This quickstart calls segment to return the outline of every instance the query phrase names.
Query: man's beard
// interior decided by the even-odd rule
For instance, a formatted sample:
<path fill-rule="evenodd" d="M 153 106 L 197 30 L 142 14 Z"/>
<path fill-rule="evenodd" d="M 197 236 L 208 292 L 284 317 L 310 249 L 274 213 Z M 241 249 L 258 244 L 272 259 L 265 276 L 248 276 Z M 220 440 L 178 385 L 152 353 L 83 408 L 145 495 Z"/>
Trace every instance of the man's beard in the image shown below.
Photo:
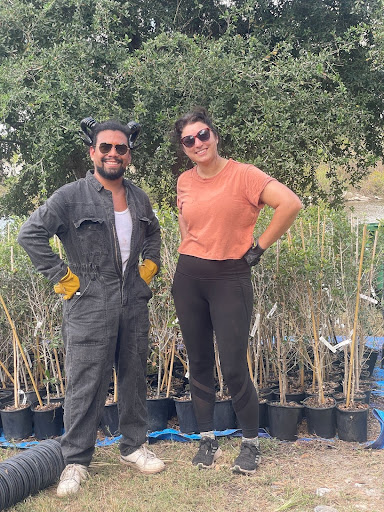
<path fill-rule="evenodd" d="M 126 169 L 121 165 L 120 166 L 120 167 L 113 171 L 106 171 L 104 167 L 104 166 L 96 168 L 99 175 L 103 177 L 104 179 L 111 180 L 111 181 L 116 180 L 120 178 L 124 175 Z"/>

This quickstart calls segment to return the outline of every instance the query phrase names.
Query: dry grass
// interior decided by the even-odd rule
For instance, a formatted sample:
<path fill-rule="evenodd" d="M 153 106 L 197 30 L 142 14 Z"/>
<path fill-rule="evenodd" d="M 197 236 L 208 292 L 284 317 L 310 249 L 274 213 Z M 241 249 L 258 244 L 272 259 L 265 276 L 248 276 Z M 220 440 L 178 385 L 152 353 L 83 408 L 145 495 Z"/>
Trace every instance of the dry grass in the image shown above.
<path fill-rule="evenodd" d="M 384 166 L 382 162 L 378 162 L 368 175 L 356 187 L 348 186 L 348 192 L 354 195 L 360 195 L 375 198 L 379 197 L 383 200 L 384 196 Z M 317 169 L 316 174 L 318 180 L 321 188 L 328 193 L 331 193 L 331 185 L 326 175 L 328 169 L 327 165 L 323 164 Z M 340 169 L 340 175 L 343 176 L 343 171 Z"/>
<path fill-rule="evenodd" d="M 299 512 L 312 512 L 317 505 L 333 506 L 337 512 L 356 512 L 361 511 L 380 512 L 384 510 L 384 490 L 383 486 L 384 460 L 382 450 L 366 450 L 360 445 L 336 440 L 324 441 L 300 441 L 293 443 L 267 439 L 261 439 L 263 457 L 262 464 L 254 477 L 244 477 L 231 474 L 230 467 L 238 452 L 240 440 L 236 438 L 220 440 L 223 455 L 213 470 L 198 471 L 189 463 L 197 448 L 197 442 L 187 443 L 161 441 L 154 444 L 151 448 L 166 461 L 166 471 L 158 475 L 144 476 L 119 463 L 117 445 L 97 449 L 90 470 L 91 477 L 76 497 L 60 499 L 55 495 L 55 486 L 45 490 L 10 509 L 15 512 L 52 512 L 57 510 L 67 512 L 126 512 L 159 512 L 176 510 L 180 512 L 247 512 L 251 511 L 270 512 L 294 511 Z M 369 424 L 369 439 L 375 439 L 380 429 L 378 422 L 371 417 Z M 318 496 L 316 492 L 320 487 L 330 490 L 323 496 Z M 2 459 L 11 455 L 12 451 L 3 450 L 0 455 Z"/>

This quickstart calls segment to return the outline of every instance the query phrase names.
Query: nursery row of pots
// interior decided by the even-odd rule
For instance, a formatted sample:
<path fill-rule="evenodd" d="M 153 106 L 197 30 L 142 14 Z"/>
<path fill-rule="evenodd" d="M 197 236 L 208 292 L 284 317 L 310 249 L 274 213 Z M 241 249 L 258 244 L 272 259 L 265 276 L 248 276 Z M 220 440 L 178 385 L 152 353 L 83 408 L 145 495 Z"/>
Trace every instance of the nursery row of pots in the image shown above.
<path fill-rule="evenodd" d="M 335 437 L 337 432 L 340 440 L 355 442 L 363 442 L 367 441 L 367 432 L 369 405 L 362 402 L 354 404 L 354 407 L 346 408 L 343 403 L 337 403 L 335 399 L 329 398 L 326 405 L 322 407 L 313 407 L 308 404 L 308 399 L 304 400 L 303 404 L 295 404 L 283 405 L 277 402 L 268 402 L 268 428 L 271 436 L 283 440 L 293 441 L 297 439 L 298 427 L 303 417 L 307 419 L 307 428 L 308 434 L 323 438 L 329 439 Z"/>
<path fill-rule="evenodd" d="M 338 432 L 339 439 L 346 441 L 363 442 L 367 441 L 367 429 L 369 405 L 363 401 L 354 403 L 354 406 L 346 409 L 342 401 L 338 403 L 334 398 L 327 398 L 326 404 L 321 407 L 311 405 L 312 397 L 308 397 L 301 403 L 289 401 L 287 405 L 283 405 L 279 402 L 262 400 L 259 405 L 259 426 L 267 429 L 272 437 L 282 440 L 293 441 L 297 440 L 298 427 L 302 419 L 306 417 L 308 434 L 324 438 L 334 438 Z M 191 401 L 176 401 L 176 407 L 180 430 L 186 433 L 199 432 L 194 415 Z M 215 430 L 221 430 L 237 428 L 236 417 L 233 411 L 230 400 L 222 402 L 216 402 L 215 412 L 222 423 L 218 429 L 214 424 Z"/>
<path fill-rule="evenodd" d="M 296 440 L 299 422 L 306 416 L 309 434 L 325 438 L 333 438 L 337 431 L 341 440 L 364 442 L 367 437 L 368 406 L 370 390 L 354 401 L 356 408 L 345 410 L 341 402 L 333 397 L 326 397 L 326 404 L 320 407 L 312 403 L 317 401 L 304 393 L 290 393 L 286 395 L 287 405 L 281 405 L 278 390 L 265 389 L 260 391 L 259 416 L 259 427 L 268 428 L 272 437 L 284 440 Z M 0 412 L 0 425 L 7 440 L 18 440 L 28 438 L 33 434 L 39 440 L 62 435 L 63 428 L 63 401 L 53 404 L 48 408 L 29 403 L 17 410 L 6 406 L 12 397 L 1 392 L 0 399 L 3 403 Z M 161 397 L 147 399 L 150 432 L 165 430 L 170 419 L 177 416 L 180 431 L 184 433 L 199 432 L 191 400 L 184 398 L 171 398 Z M 241 428 L 237 423 L 231 399 L 216 401 L 214 412 L 214 429 L 218 431 Z M 118 410 L 116 401 L 105 405 L 104 411 L 100 427 L 106 436 L 118 436 Z"/>

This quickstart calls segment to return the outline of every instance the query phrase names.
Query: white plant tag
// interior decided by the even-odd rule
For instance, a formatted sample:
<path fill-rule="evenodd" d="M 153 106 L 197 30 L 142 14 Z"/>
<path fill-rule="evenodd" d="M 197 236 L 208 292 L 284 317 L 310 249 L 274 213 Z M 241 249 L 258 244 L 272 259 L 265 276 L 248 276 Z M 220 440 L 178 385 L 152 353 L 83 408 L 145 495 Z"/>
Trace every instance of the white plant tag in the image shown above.
<path fill-rule="evenodd" d="M 34 337 L 36 337 L 39 329 L 43 326 L 43 322 L 42 321 L 38 321 L 35 327 L 34 333 Z"/>
<path fill-rule="evenodd" d="M 189 380 L 189 372 L 188 370 L 185 374 L 185 378 Z"/>
<path fill-rule="evenodd" d="M 322 336 L 320 336 L 319 340 L 329 349 L 334 353 L 336 353 L 336 348 L 332 345 Z"/>
<path fill-rule="evenodd" d="M 275 303 L 267 315 L 267 319 L 270 319 L 273 315 L 275 312 L 277 308 L 277 303 Z"/>
<path fill-rule="evenodd" d="M 22 400 L 21 405 L 25 405 L 27 402 L 27 396 L 23 390 L 19 389 L 18 391 L 20 396 L 22 397 Z"/>
<path fill-rule="evenodd" d="M 251 335 L 251 337 L 254 337 L 259 327 L 260 319 L 260 313 L 257 313 L 256 316 L 254 324 L 252 328 Z"/>
<path fill-rule="evenodd" d="M 341 342 L 336 345 L 336 349 L 339 350 L 343 347 L 350 344 L 353 341 L 350 339 L 346 339 L 348 340 L 345 340 Z"/>
<path fill-rule="evenodd" d="M 360 298 L 368 301 L 374 304 L 377 304 L 378 302 L 379 301 L 375 299 L 370 297 L 363 294 L 360 294 Z"/>

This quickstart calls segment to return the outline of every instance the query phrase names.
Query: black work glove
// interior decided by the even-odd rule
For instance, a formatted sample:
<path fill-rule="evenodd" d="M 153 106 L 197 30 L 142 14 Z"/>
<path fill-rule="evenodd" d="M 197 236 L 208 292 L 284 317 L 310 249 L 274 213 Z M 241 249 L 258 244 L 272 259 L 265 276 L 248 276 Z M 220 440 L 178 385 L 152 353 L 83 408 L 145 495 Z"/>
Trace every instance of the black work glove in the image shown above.
<path fill-rule="evenodd" d="M 261 257 L 265 250 L 260 247 L 257 240 L 256 246 L 251 247 L 246 253 L 245 252 L 244 258 L 247 262 L 249 266 L 253 266 L 259 263 Z"/>

